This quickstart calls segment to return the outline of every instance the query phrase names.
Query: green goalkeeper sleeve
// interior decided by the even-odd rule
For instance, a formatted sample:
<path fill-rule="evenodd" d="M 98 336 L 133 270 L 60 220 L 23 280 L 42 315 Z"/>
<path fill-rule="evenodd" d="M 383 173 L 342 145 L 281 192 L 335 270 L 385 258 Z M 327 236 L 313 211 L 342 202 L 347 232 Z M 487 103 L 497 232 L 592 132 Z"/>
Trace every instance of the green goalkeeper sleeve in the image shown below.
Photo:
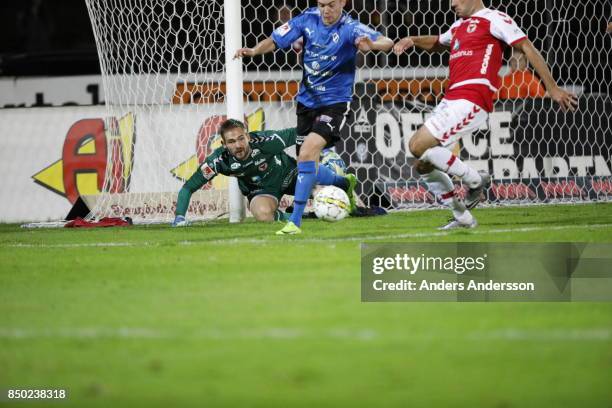
<path fill-rule="evenodd" d="M 194 193 L 207 183 L 208 181 L 203 175 L 199 168 L 185 183 L 181 189 L 178 195 L 177 203 L 176 208 L 175 215 L 180 215 L 185 216 L 188 208 L 191 197 Z"/>

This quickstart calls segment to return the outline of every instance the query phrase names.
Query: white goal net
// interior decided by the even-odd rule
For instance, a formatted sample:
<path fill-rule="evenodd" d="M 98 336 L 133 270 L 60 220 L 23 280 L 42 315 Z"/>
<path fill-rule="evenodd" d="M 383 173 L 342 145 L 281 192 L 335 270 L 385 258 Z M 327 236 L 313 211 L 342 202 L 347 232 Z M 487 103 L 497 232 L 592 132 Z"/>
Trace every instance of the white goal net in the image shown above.
<path fill-rule="evenodd" d="M 96 214 L 132 215 L 138 210 L 145 220 L 169 220 L 178 188 L 217 143 L 216 128 L 225 113 L 224 30 L 223 2 L 192 0 L 87 0 L 102 64 L 107 107 L 108 163 L 103 192 L 97 202 Z M 606 33 L 606 25 L 612 18 L 612 6 L 608 0 L 581 2 L 566 0 L 485 0 L 487 6 L 510 14 L 546 59 L 559 83 L 579 95 L 579 109 L 574 113 L 564 113 L 545 94 L 537 77 L 522 56 L 506 50 L 502 87 L 489 120 L 478 133 L 463 139 L 454 149 L 475 168 L 490 171 L 494 180 L 486 195 L 490 204 L 512 204 L 608 200 L 612 195 L 611 160 L 612 138 L 612 76 L 611 69 L 612 35 Z M 363 203 L 395 210 L 436 206 L 435 200 L 410 167 L 413 159 L 407 150 L 409 138 L 444 95 L 447 75 L 448 53 L 430 54 L 416 50 L 400 57 L 379 53 L 360 54 L 351 121 L 336 149 L 360 180 L 359 195 Z M 295 97 L 301 77 L 301 48 L 298 41 L 291 51 L 281 51 L 244 61 L 244 111 L 250 130 L 295 127 Z M 345 8 L 349 14 L 396 41 L 405 35 L 434 35 L 447 30 L 455 18 L 448 0 L 351 0 Z M 276 0 L 267 2 L 241 1 L 243 45 L 252 47 L 293 16 L 317 3 L 304 0 Z M 226 180 L 218 179 L 211 188 L 194 198 L 188 217 L 195 218 L 215 217 L 227 212 Z"/>
<path fill-rule="evenodd" d="M 109 216 L 129 216 L 136 222 L 158 222 L 171 220 L 175 209 L 177 193 L 181 186 L 198 168 L 198 164 L 220 144 L 215 131 L 225 117 L 224 99 L 224 63 L 223 4 L 215 1 L 185 0 L 86 0 L 93 27 L 102 69 L 107 116 L 105 124 L 108 157 L 102 192 L 97 198 L 92 214 L 98 218 Z M 193 196 L 188 215 L 193 219 L 213 218 L 228 214 L 227 180 L 220 176 Z"/>

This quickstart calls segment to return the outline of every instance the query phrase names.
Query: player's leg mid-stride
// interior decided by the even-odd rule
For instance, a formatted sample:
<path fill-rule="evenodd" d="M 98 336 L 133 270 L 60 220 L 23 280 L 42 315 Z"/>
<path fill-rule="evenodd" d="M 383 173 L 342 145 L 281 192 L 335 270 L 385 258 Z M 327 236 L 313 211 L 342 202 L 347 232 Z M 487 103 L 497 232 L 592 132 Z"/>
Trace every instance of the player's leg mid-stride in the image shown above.
<path fill-rule="evenodd" d="M 327 143 L 326 139 L 316 133 L 310 132 L 299 149 L 298 160 L 298 173 L 294 197 L 294 207 L 293 212 L 288 222 L 281 230 L 277 231 L 276 235 L 289 235 L 302 233 L 300 227 L 303 214 L 307 201 L 314 185 L 317 180 L 317 166 L 321 151 Z"/>
<path fill-rule="evenodd" d="M 538 74 L 551 98 L 560 104 L 563 110 L 574 110 L 577 105 L 576 96 L 560 88 L 553 77 L 543 57 L 512 18 L 505 13 L 485 7 L 482 0 L 451 0 L 450 5 L 458 18 L 446 31 L 438 35 L 412 36 L 404 37 L 394 45 L 394 52 L 399 56 L 415 47 L 430 52 L 450 51 L 449 64 L 449 81 L 444 99 L 436 108 L 431 116 L 410 141 L 409 149 L 419 160 L 429 165 L 419 165 L 421 173 L 432 191 L 453 210 L 453 220 L 442 229 L 469 228 L 476 226 L 476 222 L 469 211 L 479 203 L 482 191 L 490 184 L 490 175 L 481 174 L 468 166 L 446 148 L 456 143 L 460 137 L 476 130 L 487 120 L 487 112 L 493 112 L 493 98 L 502 83 L 498 74 L 503 62 L 503 46 L 508 45 L 521 52 Z M 464 203 L 454 197 L 450 175 L 459 177 L 469 190 Z"/>
<path fill-rule="evenodd" d="M 355 192 L 357 184 L 357 177 L 353 174 L 344 173 L 344 169 L 339 169 L 336 167 L 325 165 L 319 162 L 315 164 L 316 172 L 315 184 L 323 186 L 332 185 L 345 190 L 349 199 L 349 213 L 355 213 L 357 208 Z M 297 214 L 295 208 L 293 214 L 285 221 L 288 221 L 284 228 L 277 232 L 277 235 L 289 235 L 302 232 L 299 226 L 301 221 L 301 215 Z M 304 205 L 303 201 L 300 197 L 300 202 L 296 204 L 297 198 L 293 204 L 299 206 L 299 210 L 303 215 Z M 298 197 L 298 190 L 297 186 L 300 182 L 300 174 L 298 170 L 298 177 L 296 181 L 296 185 L 294 197 Z M 301 166 L 306 168 L 307 173 L 311 168 L 311 164 L 306 164 Z M 305 177 L 301 177 L 302 182 L 309 180 Z M 311 158 L 310 153 L 302 157 Z M 302 188 L 306 189 L 308 187 L 300 187 L 300 194 L 302 194 Z M 325 154 L 321 154 L 321 161 Z M 300 168 L 300 162 L 298 162 L 298 169 Z M 309 192 L 307 198 L 312 194 Z M 306 159 L 306 162 L 311 161 Z"/>
<path fill-rule="evenodd" d="M 445 230 L 461 228 L 473 228 L 477 226 L 477 222 L 469 210 L 475 207 L 480 201 L 483 190 L 487 188 L 490 183 L 490 176 L 484 172 L 480 173 L 470 167 L 450 151 L 448 147 L 456 143 L 463 134 L 470 133 L 477 128 L 487 119 L 487 114 L 476 105 L 464 100 L 458 101 L 444 101 L 435 109 L 433 114 L 430 118 L 415 134 L 410 140 L 409 147 L 412 154 L 419 159 L 416 164 L 416 169 L 427 184 L 430 191 L 444 204 L 450 208 L 453 214 L 452 220 L 440 229 Z M 469 188 L 465 201 L 456 196 L 453 183 L 449 175 L 458 177 Z"/>

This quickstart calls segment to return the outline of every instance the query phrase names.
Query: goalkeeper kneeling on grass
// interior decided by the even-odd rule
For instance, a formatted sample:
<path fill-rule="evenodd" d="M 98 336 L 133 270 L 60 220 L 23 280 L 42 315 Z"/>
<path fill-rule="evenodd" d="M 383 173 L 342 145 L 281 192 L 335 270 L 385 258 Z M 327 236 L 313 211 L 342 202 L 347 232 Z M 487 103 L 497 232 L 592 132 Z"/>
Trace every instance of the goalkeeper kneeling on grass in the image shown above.
<path fill-rule="evenodd" d="M 250 211 L 258 221 L 286 221 L 286 214 L 278 209 L 280 200 L 284 194 L 293 195 L 297 176 L 297 165 L 295 160 L 283 151 L 296 143 L 296 132 L 295 128 L 254 132 L 247 132 L 244 124 L 238 120 L 230 119 L 221 124 L 218 132 L 221 136 L 223 145 L 206 158 L 199 168 L 183 186 L 179 192 L 173 226 L 187 226 L 186 214 L 192 194 L 214 178 L 218 174 L 237 177 L 241 193 L 248 198 Z M 320 166 L 317 176 L 317 183 L 323 185 L 334 185 L 346 191 L 351 201 L 351 213 L 357 207 L 353 193 L 356 185 L 356 178 L 353 174 L 339 175 L 326 166 Z"/>

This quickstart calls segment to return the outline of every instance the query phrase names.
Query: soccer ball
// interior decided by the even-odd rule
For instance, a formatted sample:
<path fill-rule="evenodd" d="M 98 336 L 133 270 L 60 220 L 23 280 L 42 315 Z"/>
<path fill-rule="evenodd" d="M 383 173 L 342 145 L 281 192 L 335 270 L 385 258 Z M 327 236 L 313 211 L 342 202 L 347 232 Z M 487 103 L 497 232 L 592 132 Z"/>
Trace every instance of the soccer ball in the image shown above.
<path fill-rule="evenodd" d="M 346 217 L 349 213 L 350 204 L 347 194 L 340 188 L 333 186 L 325 186 L 315 194 L 313 206 L 315 214 L 319 219 L 327 221 L 338 221 Z"/>

